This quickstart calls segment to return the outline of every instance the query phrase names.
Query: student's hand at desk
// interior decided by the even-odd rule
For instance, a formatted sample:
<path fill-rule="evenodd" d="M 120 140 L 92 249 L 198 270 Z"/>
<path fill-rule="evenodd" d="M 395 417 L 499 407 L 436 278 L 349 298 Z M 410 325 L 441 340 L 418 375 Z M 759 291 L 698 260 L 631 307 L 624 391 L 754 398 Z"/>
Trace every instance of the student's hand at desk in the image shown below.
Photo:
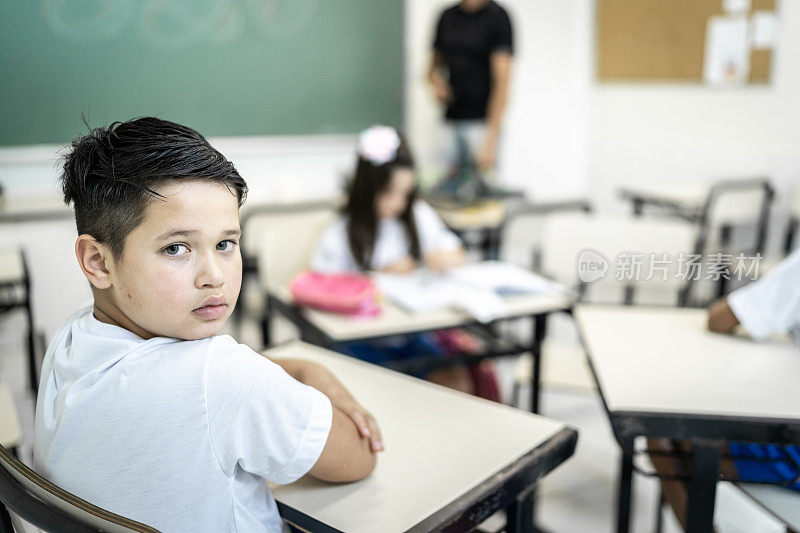
<path fill-rule="evenodd" d="M 725 298 L 723 298 L 713 303 L 709 309 L 707 327 L 709 331 L 720 333 L 732 333 L 739 324 L 739 320 L 733 311 Z"/>
<path fill-rule="evenodd" d="M 417 266 L 416 262 L 411 258 L 411 257 L 407 256 L 402 259 L 397 261 L 386 267 L 381 270 L 381 272 L 389 274 L 406 274 L 411 272 L 415 270 Z"/>
<path fill-rule="evenodd" d="M 384 450 L 384 446 L 380 429 L 372 414 L 365 409 L 360 403 L 350 396 L 349 400 L 345 399 L 340 400 L 333 404 L 350 418 L 355 424 L 363 438 L 369 439 L 371 450 L 376 453 Z M 344 391 L 349 397 L 349 392 Z"/>
<path fill-rule="evenodd" d="M 453 268 L 460 266 L 464 263 L 465 255 L 463 249 L 459 248 L 454 250 L 436 250 L 426 253 L 424 257 L 425 265 L 431 270 L 435 272 L 444 272 Z"/>
<path fill-rule="evenodd" d="M 295 379 L 320 391 L 328 397 L 333 407 L 348 417 L 355 425 L 361 438 L 369 440 L 370 450 L 375 453 L 385 450 L 380 429 L 376 420 L 350 393 L 344 386 L 326 367 L 310 361 L 289 359 L 277 359 L 273 360 Z"/>

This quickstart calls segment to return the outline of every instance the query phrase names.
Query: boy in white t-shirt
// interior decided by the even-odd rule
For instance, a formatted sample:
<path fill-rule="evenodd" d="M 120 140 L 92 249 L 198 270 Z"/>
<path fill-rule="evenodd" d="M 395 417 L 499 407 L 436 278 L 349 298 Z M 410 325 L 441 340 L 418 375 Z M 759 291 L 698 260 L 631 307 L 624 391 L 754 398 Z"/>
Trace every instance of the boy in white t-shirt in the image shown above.
<path fill-rule="evenodd" d="M 376 421 L 325 368 L 305 360 L 268 360 L 220 331 L 236 304 L 241 284 L 239 209 L 248 188 L 232 164 L 193 129 L 154 118 L 144 118 L 96 129 L 73 142 L 61 178 L 65 201 L 74 205 L 79 236 L 74 247 L 79 265 L 91 284 L 95 302 L 79 310 L 55 336 L 45 357 L 37 403 L 34 460 L 36 469 L 48 479 L 92 503 L 165 531 L 280 531 L 283 525 L 266 482 L 288 483 L 307 473 L 333 483 L 361 479 L 369 474 L 383 445 Z"/>

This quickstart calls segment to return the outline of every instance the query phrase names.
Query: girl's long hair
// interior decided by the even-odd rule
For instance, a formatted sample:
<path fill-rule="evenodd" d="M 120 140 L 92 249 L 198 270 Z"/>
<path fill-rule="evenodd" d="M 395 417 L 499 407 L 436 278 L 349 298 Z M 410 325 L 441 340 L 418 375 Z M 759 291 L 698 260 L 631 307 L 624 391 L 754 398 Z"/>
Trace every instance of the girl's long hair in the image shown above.
<path fill-rule="evenodd" d="M 378 196 L 389 188 L 393 172 L 396 168 L 413 168 L 413 160 L 406 142 L 401 136 L 401 142 L 393 159 L 381 165 L 375 165 L 359 155 L 355 174 L 349 189 L 348 201 L 343 211 L 347 221 L 347 236 L 351 252 L 359 268 L 365 271 L 370 270 L 379 223 L 376 201 Z M 408 237 L 409 247 L 409 255 L 416 260 L 420 260 L 421 254 L 418 234 L 413 214 L 413 206 L 417 195 L 416 186 L 409 195 L 405 209 L 398 218 L 404 227 Z"/>

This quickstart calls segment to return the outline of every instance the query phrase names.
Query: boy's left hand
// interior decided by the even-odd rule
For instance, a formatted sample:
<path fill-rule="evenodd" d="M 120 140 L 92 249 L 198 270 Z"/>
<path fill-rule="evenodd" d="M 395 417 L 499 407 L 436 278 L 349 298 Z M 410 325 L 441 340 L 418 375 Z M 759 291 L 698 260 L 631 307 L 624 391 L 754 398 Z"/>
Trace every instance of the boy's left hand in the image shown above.
<path fill-rule="evenodd" d="M 384 446 L 380 429 L 373 415 L 368 411 L 354 399 L 350 398 L 349 400 L 341 400 L 334 403 L 334 406 L 349 416 L 353 421 L 362 437 L 369 439 L 372 452 L 379 452 L 384 450 Z"/>

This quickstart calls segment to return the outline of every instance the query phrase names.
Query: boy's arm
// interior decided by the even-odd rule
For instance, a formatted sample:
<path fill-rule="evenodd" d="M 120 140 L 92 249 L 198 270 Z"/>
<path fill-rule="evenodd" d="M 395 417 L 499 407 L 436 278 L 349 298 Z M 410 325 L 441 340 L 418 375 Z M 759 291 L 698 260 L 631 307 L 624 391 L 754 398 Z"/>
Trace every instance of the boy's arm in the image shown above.
<path fill-rule="evenodd" d="M 330 399 L 333 409 L 333 418 L 330 434 L 320 458 L 309 473 L 313 476 L 326 481 L 335 482 L 354 481 L 366 477 L 374 468 L 376 460 L 374 453 L 384 450 L 380 429 L 374 418 L 364 407 L 360 405 L 331 372 L 321 365 L 310 361 L 291 359 L 272 359 L 295 379 L 322 392 Z"/>
<path fill-rule="evenodd" d="M 707 326 L 709 331 L 720 333 L 732 333 L 735 328 L 740 324 L 739 320 L 728 303 L 727 299 L 723 298 L 713 303 L 709 309 L 708 314 L 708 321 Z"/>

